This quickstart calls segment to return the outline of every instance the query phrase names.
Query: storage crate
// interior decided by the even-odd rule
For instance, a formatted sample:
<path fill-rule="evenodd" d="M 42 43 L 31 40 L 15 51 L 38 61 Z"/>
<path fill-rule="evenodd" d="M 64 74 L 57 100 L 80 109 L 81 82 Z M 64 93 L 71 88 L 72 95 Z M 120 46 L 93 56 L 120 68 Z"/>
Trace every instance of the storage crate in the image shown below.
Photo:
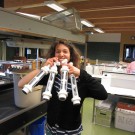
<path fill-rule="evenodd" d="M 113 112 L 114 108 L 111 104 L 109 108 L 105 107 L 100 104 L 100 107 L 98 104 L 95 108 L 95 110 L 94 123 L 100 125 L 108 127 L 111 127 L 112 120 L 113 116 Z"/>
<path fill-rule="evenodd" d="M 132 132 L 135 132 L 135 111 L 129 110 L 118 108 L 116 108 L 115 113 L 115 125 L 114 123 L 115 128 L 116 128 Z"/>

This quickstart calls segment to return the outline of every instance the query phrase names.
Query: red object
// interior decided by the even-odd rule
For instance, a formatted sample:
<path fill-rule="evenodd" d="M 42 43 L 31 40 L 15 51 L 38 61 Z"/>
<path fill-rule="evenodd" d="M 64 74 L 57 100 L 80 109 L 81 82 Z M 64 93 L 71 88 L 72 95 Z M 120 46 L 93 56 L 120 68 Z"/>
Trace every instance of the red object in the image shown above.
<path fill-rule="evenodd" d="M 123 109 L 128 110 L 135 111 L 135 105 L 121 102 L 118 102 L 117 105 L 117 107 Z"/>

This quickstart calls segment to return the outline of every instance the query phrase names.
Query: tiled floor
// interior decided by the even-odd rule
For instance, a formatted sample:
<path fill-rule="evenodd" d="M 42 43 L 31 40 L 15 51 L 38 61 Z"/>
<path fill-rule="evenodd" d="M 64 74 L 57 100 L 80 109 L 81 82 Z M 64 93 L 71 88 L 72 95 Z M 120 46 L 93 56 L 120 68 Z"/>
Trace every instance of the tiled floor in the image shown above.
<path fill-rule="evenodd" d="M 93 122 L 92 124 L 92 119 L 93 103 L 93 99 L 88 98 L 88 100 L 87 98 L 84 102 L 83 109 L 82 119 L 83 129 L 84 129 L 81 135 L 135 135 L 135 133 L 122 130 L 119 129 L 106 127 L 94 124 Z"/>

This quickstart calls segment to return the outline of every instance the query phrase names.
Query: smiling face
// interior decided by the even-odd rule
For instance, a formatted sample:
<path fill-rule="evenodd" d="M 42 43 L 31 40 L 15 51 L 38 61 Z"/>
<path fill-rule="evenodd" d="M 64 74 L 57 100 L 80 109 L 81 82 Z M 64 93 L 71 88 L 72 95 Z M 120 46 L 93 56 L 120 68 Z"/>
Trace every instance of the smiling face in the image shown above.
<path fill-rule="evenodd" d="M 63 44 L 58 44 L 55 49 L 55 57 L 58 57 L 58 59 L 61 63 L 64 59 L 67 59 L 69 63 L 70 59 L 70 51 L 68 47 Z"/>
<path fill-rule="evenodd" d="M 61 61 L 65 59 L 67 59 L 69 64 L 69 62 L 73 62 L 73 65 L 76 67 L 80 68 L 80 52 L 71 42 L 60 40 L 61 41 L 57 41 L 53 43 L 48 52 L 46 56 L 46 60 L 47 59 L 54 57 L 57 57 L 59 61 Z"/>

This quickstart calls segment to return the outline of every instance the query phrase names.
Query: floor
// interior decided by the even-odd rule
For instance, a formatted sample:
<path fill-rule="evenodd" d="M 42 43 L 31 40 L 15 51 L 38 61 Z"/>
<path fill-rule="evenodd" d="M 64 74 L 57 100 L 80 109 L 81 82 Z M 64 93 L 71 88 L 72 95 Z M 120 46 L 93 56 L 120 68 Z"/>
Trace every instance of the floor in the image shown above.
<path fill-rule="evenodd" d="M 135 135 L 135 133 L 127 131 L 126 131 L 112 127 L 110 128 L 111 127 L 106 127 L 94 124 L 93 122 L 92 124 L 92 120 L 93 106 L 93 99 L 89 98 L 87 98 L 84 102 L 84 104 L 82 110 L 83 114 L 82 112 L 82 118 L 83 130 L 81 135 Z M 27 135 L 25 134 L 20 131 L 18 131 L 9 135 Z M 98 102 L 96 99 L 96 103 Z"/>
<path fill-rule="evenodd" d="M 122 135 L 120 134 L 125 135 L 135 135 L 135 133 L 127 131 L 121 130 L 122 129 L 117 129 L 113 127 L 114 128 L 106 127 L 94 124 L 93 122 L 92 124 L 92 120 L 93 104 L 93 99 L 88 98 L 88 100 L 87 98 L 84 102 L 83 108 L 82 121 L 83 127 L 83 131 L 81 135 L 99 135 L 97 134 L 102 135 Z"/>

